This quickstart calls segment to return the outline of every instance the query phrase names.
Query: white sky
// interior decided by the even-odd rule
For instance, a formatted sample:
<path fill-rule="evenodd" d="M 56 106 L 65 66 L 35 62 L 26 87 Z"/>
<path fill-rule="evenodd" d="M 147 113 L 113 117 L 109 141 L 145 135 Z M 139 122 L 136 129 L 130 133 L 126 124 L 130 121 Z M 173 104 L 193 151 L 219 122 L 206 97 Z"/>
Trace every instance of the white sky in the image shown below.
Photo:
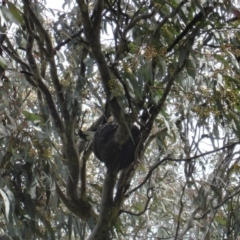
<path fill-rule="evenodd" d="M 59 10 L 62 10 L 62 5 L 64 1 L 62 0 L 54 1 L 56 0 L 47 0 L 46 3 L 47 1 L 46 7 Z"/>

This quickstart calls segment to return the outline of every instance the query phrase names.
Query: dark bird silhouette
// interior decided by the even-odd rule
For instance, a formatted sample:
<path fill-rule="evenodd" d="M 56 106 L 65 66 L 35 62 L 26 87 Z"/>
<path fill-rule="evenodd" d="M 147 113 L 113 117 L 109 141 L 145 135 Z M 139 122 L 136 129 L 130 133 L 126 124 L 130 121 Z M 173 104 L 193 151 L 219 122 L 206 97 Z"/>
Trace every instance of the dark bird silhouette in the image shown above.
<path fill-rule="evenodd" d="M 109 169 L 116 169 L 121 170 L 128 167 L 134 160 L 135 151 L 138 143 L 140 139 L 140 131 L 137 126 L 133 125 L 130 128 L 131 132 L 131 136 L 121 145 L 115 141 L 114 135 L 118 127 L 117 123 L 113 121 L 105 124 L 98 128 L 94 136 L 93 143 L 93 151 L 95 155 L 100 161 L 105 163 L 106 167 Z"/>

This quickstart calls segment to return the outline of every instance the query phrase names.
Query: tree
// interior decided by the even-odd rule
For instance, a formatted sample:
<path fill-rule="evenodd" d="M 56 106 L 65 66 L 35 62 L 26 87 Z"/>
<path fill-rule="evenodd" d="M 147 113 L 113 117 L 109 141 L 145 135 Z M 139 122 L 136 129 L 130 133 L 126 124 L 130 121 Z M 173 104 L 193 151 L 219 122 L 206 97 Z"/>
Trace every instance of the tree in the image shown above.
<path fill-rule="evenodd" d="M 1 159 L 0 163 L 1 175 L 0 181 L 2 233 L 6 233 L 14 239 L 193 239 L 237 239 L 239 235 L 239 192 L 239 137 L 240 133 L 239 110 L 240 87 L 238 10 L 229 0 L 223 3 L 208 1 L 201 3 L 197 1 L 128 1 L 124 0 L 64 1 L 62 11 L 45 8 L 45 1 L 22 0 L 18 2 L 3 1 L 1 8 L 0 72 L 1 80 L 1 120 L 0 127 Z M 92 153 L 92 141 L 83 141 L 78 135 L 78 131 L 95 131 L 112 118 L 118 126 L 113 139 L 120 146 L 133 139 L 130 129 L 134 125 L 142 132 L 136 146 L 133 162 L 129 167 L 122 169 L 111 167 L 106 168 Z"/>

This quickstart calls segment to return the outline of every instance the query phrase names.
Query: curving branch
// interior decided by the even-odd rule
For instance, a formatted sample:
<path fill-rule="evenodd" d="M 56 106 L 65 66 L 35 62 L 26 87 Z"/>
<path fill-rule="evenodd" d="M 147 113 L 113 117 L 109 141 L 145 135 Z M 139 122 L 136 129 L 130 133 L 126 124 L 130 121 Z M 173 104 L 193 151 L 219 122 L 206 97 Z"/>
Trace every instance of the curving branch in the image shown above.
<path fill-rule="evenodd" d="M 167 132 L 168 128 L 167 130 L 167 127 L 164 127 L 162 128 L 158 131 L 150 135 L 146 141 L 144 145 L 143 152 L 144 153 L 152 141 L 158 137 L 158 136 L 162 135 Z M 182 117 L 176 121 L 175 124 L 177 125 L 181 124 L 181 123 L 184 119 L 184 117 Z"/>
<path fill-rule="evenodd" d="M 65 195 L 62 191 L 60 187 L 59 187 L 57 183 L 56 182 L 56 187 L 57 193 L 59 197 L 66 207 L 73 213 L 80 218 L 84 220 L 86 220 L 90 219 L 93 213 L 91 205 L 88 202 L 81 199 L 79 199 L 76 201 L 70 201 Z"/>
<path fill-rule="evenodd" d="M 168 161 L 181 162 L 189 162 L 192 160 L 205 156 L 218 152 L 230 147 L 234 146 L 238 144 L 240 144 L 240 142 L 235 142 L 231 144 L 230 144 L 214 150 L 210 151 L 191 157 L 183 159 L 175 159 L 168 156 L 164 158 L 160 161 L 153 165 L 150 169 L 142 182 L 137 186 L 128 192 L 127 193 L 126 195 L 129 196 L 134 192 L 143 186 L 152 175 L 155 169 L 164 163 Z"/>
<path fill-rule="evenodd" d="M 87 181 L 86 174 L 86 165 L 87 161 L 89 158 L 92 152 L 92 141 L 89 146 L 88 146 L 86 150 L 84 150 L 81 161 L 80 167 L 81 187 L 81 192 L 80 197 L 85 200 L 87 199 L 86 190 L 87 189 L 86 184 L 86 179 Z"/>
<path fill-rule="evenodd" d="M 235 192 L 227 196 L 218 204 L 214 207 L 211 208 L 213 209 L 209 209 L 203 213 L 200 217 L 195 217 L 194 220 L 200 220 L 206 217 L 207 213 L 208 215 L 212 210 L 216 210 L 225 204 L 228 200 L 232 199 L 232 198 L 240 193 L 240 186 L 239 186 L 235 188 Z"/>
<path fill-rule="evenodd" d="M 56 108 L 50 92 L 44 82 L 42 78 L 38 68 L 34 57 L 32 52 L 33 50 L 33 46 L 34 38 L 30 35 L 29 35 L 27 40 L 26 53 L 29 64 L 29 68 L 30 68 L 32 75 L 33 73 L 34 78 L 33 82 L 38 86 L 44 95 L 50 111 L 52 116 L 55 123 L 55 125 L 58 130 L 58 132 L 63 133 L 64 131 L 64 127 L 60 117 Z M 62 134 L 61 133 L 61 138 L 64 139 Z M 26 67 L 26 66 L 27 65 L 23 66 Z M 26 12 L 26 7 L 25 10 Z"/>
<path fill-rule="evenodd" d="M 45 55 L 46 58 L 50 65 L 50 71 L 51 79 L 53 82 L 56 92 L 57 97 L 61 111 L 65 121 L 68 121 L 70 118 L 69 111 L 67 110 L 66 101 L 64 98 L 62 86 L 61 85 L 58 76 L 56 64 L 54 58 L 55 51 L 52 44 L 51 38 L 49 34 L 44 28 L 42 24 L 39 20 L 32 8 L 30 3 L 29 0 L 24 0 L 24 7 L 25 15 L 30 17 L 28 18 L 26 22 L 31 21 L 33 25 L 33 22 L 36 29 L 42 37 L 44 40 L 44 44 L 40 41 L 39 37 L 35 34 L 34 34 L 32 29 L 28 28 L 28 30 L 33 37 L 39 42 L 40 49 L 44 51 Z M 45 52 L 44 48 L 40 46 L 45 44 L 46 46 L 46 50 Z M 28 26 L 29 24 L 25 25 Z"/>
<path fill-rule="evenodd" d="M 39 20 L 32 8 L 32 6 L 29 0 L 24 0 L 24 11 L 26 18 L 26 26 L 29 34 L 28 39 L 28 45 L 26 51 L 29 64 L 30 68 L 35 80 L 36 84 L 43 94 L 47 103 L 49 110 L 54 121 L 58 132 L 61 138 L 63 145 L 63 150 L 66 157 L 68 166 L 69 174 L 67 185 L 67 194 L 70 199 L 75 200 L 79 199 L 78 187 L 80 171 L 79 166 L 79 157 L 75 142 L 75 135 L 74 131 L 77 117 L 76 112 L 79 112 L 80 105 L 75 101 L 74 106 L 75 111 L 72 111 L 71 115 L 67 107 L 67 102 L 63 94 L 63 89 L 59 81 L 57 69 L 54 57 L 54 47 L 53 49 L 51 38 L 49 34 L 44 28 L 42 24 Z M 59 108 L 64 121 L 62 121 L 52 97 L 51 93 L 45 84 L 39 71 L 36 63 L 32 53 L 32 49 L 34 40 L 38 41 L 38 45 L 45 45 L 46 47 L 45 57 L 50 66 L 50 74 L 55 90 L 57 98 Z M 45 74 L 45 62 L 41 70 L 42 73 Z M 39 33 L 40 37 L 33 32 L 35 31 Z M 44 41 L 40 44 L 41 36 Z"/>
<path fill-rule="evenodd" d="M 136 167 L 138 164 L 138 159 L 143 153 L 143 145 L 146 140 L 148 137 L 152 129 L 155 120 L 158 114 L 162 109 L 163 105 L 164 105 L 167 98 L 177 76 L 182 70 L 184 67 L 190 53 L 190 47 L 186 48 L 186 53 L 185 57 L 182 62 L 180 62 L 172 75 L 169 74 L 166 76 L 167 82 L 165 89 L 161 98 L 156 106 L 152 107 L 151 114 L 147 123 L 146 124 L 144 129 L 143 129 L 141 137 L 136 149 L 135 154 L 135 159 L 133 164 L 126 170 L 122 172 L 118 182 L 117 191 L 115 199 L 115 203 L 119 208 L 122 204 L 126 196 L 126 193 L 130 185 L 130 182 L 135 172 Z M 161 163 L 166 161 L 169 159 L 168 157 L 160 161 L 159 165 L 155 166 L 150 170 L 146 180 L 151 176 L 153 170 L 157 168 Z M 187 40 L 190 42 L 188 46 L 192 46 L 191 44 L 194 38 Z M 131 190 L 127 195 L 131 194 L 132 192 Z"/>
<path fill-rule="evenodd" d="M 173 18 L 180 10 L 182 6 L 188 2 L 187 0 L 184 0 L 180 2 L 178 6 L 177 6 L 175 10 L 174 10 L 168 15 L 164 16 L 162 20 L 157 26 L 155 30 L 152 35 L 152 38 L 156 38 L 159 34 L 159 32 L 162 26 L 167 22 L 169 18 Z"/>
<path fill-rule="evenodd" d="M 185 28 L 180 34 L 174 41 L 167 49 L 167 52 L 171 52 L 174 47 L 185 37 L 190 30 L 192 30 L 197 23 L 202 21 L 205 20 L 209 13 L 211 13 L 213 11 L 213 7 L 212 6 L 208 6 L 204 8 L 202 8 L 204 9 L 197 14 L 195 16 L 192 20 L 193 21 L 189 22 Z"/>
<path fill-rule="evenodd" d="M 93 23 L 90 18 L 88 11 L 88 7 L 84 0 L 77 0 L 78 5 L 79 5 L 82 16 L 82 20 L 84 28 L 84 32 L 87 40 L 92 50 L 92 53 L 97 63 L 99 71 L 101 75 L 101 78 L 108 103 L 112 113 L 119 126 L 116 132 L 115 137 L 116 142 L 122 144 L 126 141 L 129 136 L 128 127 L 125 121 L 124 112 L 120 106 L 118 102 L 116 97 L 111 97 L 111 92 L 109 83 L 112 77 L 110 71 L 103 53 L 102 54 L 100 39 L 101 13 L 102 14 L 104 2 L 103 0 L 97 0 L 95 6 L 94 11 Z M 94 19 L 98 19 L 98 24 Z"/>
<path fill-rule="evenodd" d="M 177 221 L 177 225 L 175 235 L 175 239 L 178 239 L 178 232 L 180 227 L 181 219 L 182 212 L 184 207 L 183 200 L 184 195 L 186 187 L 188 183 L 187 181 L 182 188 L 180 199 L 180 207 Z"/>
<path fill-rule="evenodd" d="M 134 216 L 140 216 L 146 212 L 149 208 L 148 208 L 150 201 L 151 200 L 153 196 L 149 194 L 151 193 L 150 192 L 154 191 L 154 187 L 150 187 L 152 188 L 148 188 L 147 193 L 147 201 L 146 201 L 144 209 L 142 211 L 138 213 L 134 213 L 130 211 L 122 210 L 120 210 L 119 215 L 122 213 L 126 213 Z"/>
<path fill-rule="evenodd" d="M 179 238 L 177 239 L 183 239 L 184 236 L 193 225 L 194 218 L 196 214 L 200 211 L 200 207 L 197 207 L 192 213 L 187 222 L 185 225 L 185 228 L 179 233 L 177 237 Z"/>
<path fill-rule="evenodd" d="M 79 37 L 83 32 L 83 29 L 80 30 L 76 33 L 71 36 L 57 45 L 55 48 L 56 51 L 59 51 L 61 48 L 62 47 L 69 43 L 69 42 L 75 38 Z"/>
<path fill-rule="evenodd" d="M 157 12 L 155 8 L 150 12 L 151 13 L 138 15 L 140 11 L 136 13 L 135 14 L 130 22 L 130 23 L 125 26 L 123 31 L 120 31 L 119 23 L 117 22 L 116 21 L 117 29 L 118 30 L 116 30 L 119 34 L 121 38 L 119 43 L 116 49 L 116 53 L 115 62 L 117 62 L 120 60 L 123 53 L 125 49 L 126 39 L 126 37 L 128 33 L 136 24 L 142 20 L 147 19 L 149 19 L 154 16 Z M 120 5 L 119 8 L 120 10 Z"/>
<path fill-rule="evenodd" d="M 115 77 L 117 78 L 122 85 L 123 88 L 128 102 L 129 107 L 131 110 L 133 114 L 134 110 L 132 106 L 130 93 L 129 92 L 127 84 L 125 82 L 120 75 L 118 71 L 115 67 L 116 66 L 110 66 L 110 68 Z"/>
<path fill-rule="evenodd" d="M 88 240 L 98 240 L 107 239 L 108 233 L 109 231 L 112 227 L 116 220 L 118 216 L 119 210 L 114 204 L 113 199 L 113 193 L 117 175 L 117 171 L 110 171 L 108 170 L 106 174 L 103 186 L 102 196 L 101 201 L 101 205 L 99 217 L 97 223 L 92 232 Z"/>

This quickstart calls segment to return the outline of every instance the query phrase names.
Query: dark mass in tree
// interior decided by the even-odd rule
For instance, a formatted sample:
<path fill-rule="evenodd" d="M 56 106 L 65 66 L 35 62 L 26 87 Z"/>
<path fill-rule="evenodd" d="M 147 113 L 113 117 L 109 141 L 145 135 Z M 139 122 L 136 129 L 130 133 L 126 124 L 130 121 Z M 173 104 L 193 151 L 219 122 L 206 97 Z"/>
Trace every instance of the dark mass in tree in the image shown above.
<path fill-rule="evenodd" d="M 93 151 L 95 155 L 100 161 L 105 163 L 106 167 L 109 169 L 114 169 L 118 168 L 120 170 L 128 167 L 134 160 L 134 156 L 136 148 L 140 138 L 140 131 L 137 126 L 133 125 L 131 127 L 131 135 L 125 143 L 121 145 L 116 142 L 114 136 L 119 125 L 115 122 L 110 122 L 98 128 L 95 134 L 93 142 Z"/>

